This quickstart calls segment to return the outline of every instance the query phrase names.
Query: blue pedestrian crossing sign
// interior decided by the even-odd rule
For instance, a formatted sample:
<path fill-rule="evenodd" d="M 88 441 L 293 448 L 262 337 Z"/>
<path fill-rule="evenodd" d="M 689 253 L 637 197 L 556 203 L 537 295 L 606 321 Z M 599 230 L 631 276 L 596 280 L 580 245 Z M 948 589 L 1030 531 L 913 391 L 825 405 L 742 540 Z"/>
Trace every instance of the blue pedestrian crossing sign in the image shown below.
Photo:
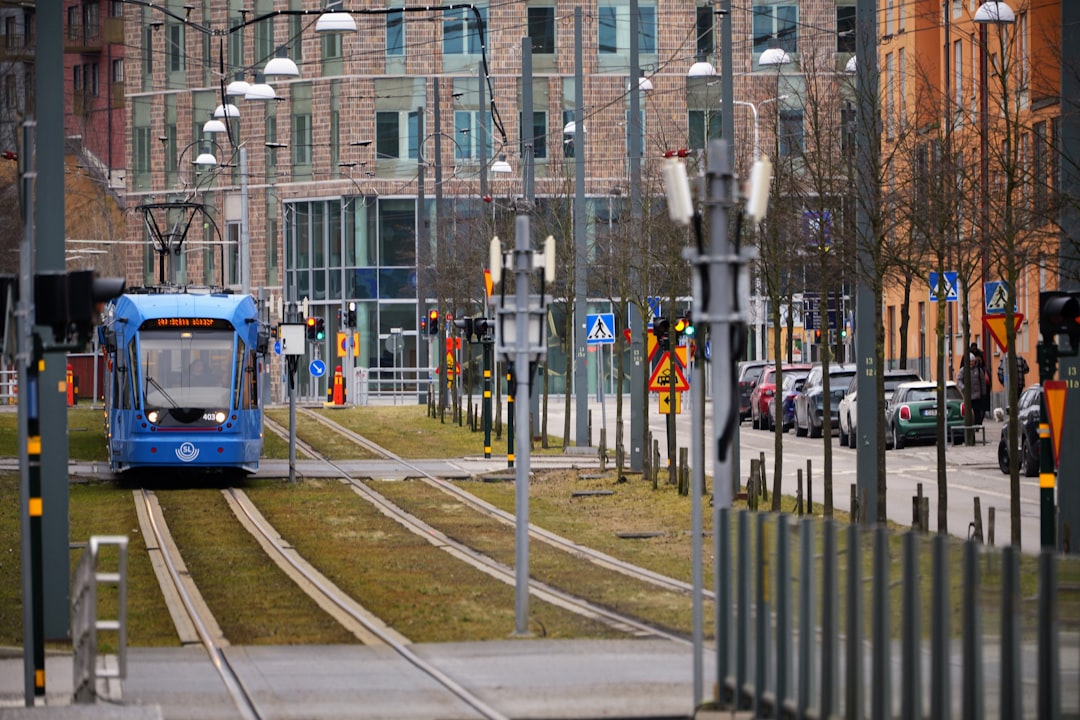
<path fill-rule="evenodd" d="M 940 274 L 936 272 L 930 272 L 928 277 L 930 287 L 929 296 L 930 302 L 937 302 L 939 298 L 942 294 L 947 302 L 958 302 L 958 273 L 954 271 L 951 272 L 947 271 Z"/>
<path fill-rule="evenodd" d="M 989 315 L 1000 314 L 1005 314 L 1008 303 L 1008 285 L 1003 281 L 991 281 L 984 283 L 985 309 L 985 314 Z M 1014 297 L 1013 306 L 1013 312 L 1016 313 L 1018 309 Z"/>
<path fill-rule="evenodd" d="M 615 340 L 614 325 L 614 313 L 587 314 L 587 335 L 586 339 L 588 345 L 614 344 Z"/>

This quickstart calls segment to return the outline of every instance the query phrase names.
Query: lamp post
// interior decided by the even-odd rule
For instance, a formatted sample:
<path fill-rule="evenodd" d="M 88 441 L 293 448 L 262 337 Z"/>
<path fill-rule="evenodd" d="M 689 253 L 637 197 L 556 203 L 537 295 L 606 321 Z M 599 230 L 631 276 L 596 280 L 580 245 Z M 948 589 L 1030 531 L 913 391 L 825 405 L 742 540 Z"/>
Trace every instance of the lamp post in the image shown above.
<path fill-rule="evenodd" d="M 980 61 L 980 187 L 983 307 L 986 307 L 986 285 L 989 279 L 989 125 L 988 40 L 988 25 L 995 24 L 1001 33 L 1003 26 L 1015 22 L 1015 14 L 1008 4 L 999 0 L 988 0 L 980 5 L 973 18 L 979 27 Z M 982 345 L 985 353 L 989 351 L 990 332 L 984 325 L 982 335 Z M 967 363 L 963 364 L 967 372 Z"/>

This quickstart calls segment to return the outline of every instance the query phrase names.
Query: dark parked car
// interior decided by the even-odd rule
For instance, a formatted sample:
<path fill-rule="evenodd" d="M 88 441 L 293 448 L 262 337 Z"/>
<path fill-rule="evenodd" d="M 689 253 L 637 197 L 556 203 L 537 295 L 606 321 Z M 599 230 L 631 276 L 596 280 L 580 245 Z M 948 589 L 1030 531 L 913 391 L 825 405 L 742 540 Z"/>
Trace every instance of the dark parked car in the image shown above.
<path fill-rule="evenodd" d="M 839 404 L 845 394 L 851 379 L 855 374 L 857 367 L 853 364 L 830 364 L 828 371 L 830 390 L 828 401 L 823 397 L 824 389 L 823 381 L 824 371 L 822 365 L 815 366 L 809 373 L 802 391 L 794 400 L 795 412 L 794 425 L 797 436 L 821 437 L 825 426 L 823 419 L 827 411 L 829 419 L 829 432 L 838 427 L 838 412 Z"/>
<path fill-rule="evenodd" d="M 1042 387 L 1038 385 L 1031 385 L 1022 392 L 1017 407 L 1020 467 L 1025 477 L 1036 477 L 1040 470 L 1040 457 L 1038 431 L 1038 426 L 1041 420 L 1041 405 Z M 998 450 L 999 467 L 1003 473 L 1009 474 L 1008 433 L 1008 422 L 1002 426 Z"/>
<path fill-rule="evenodd" d="M 886 413 L 886 445 L 901 450 L 908 441 L 937 440 L 938 434 L 938 386 L 936 382 L 923 381 L 902 384 L 897 387 Z M 946 433 L 950 428 L 964 425 L 962 394 L 954 382 L 947 382 L 945 386 L 946 416 Z"/>
<path fill-rule="evenodd" d="M 744 361 L 739 364 L 738 380 L 739 394 L 740 422 L 751 415 L 750 396 L 763 370 L 773 362 L 761 359 L 760 361 Z"/>
<path fill-rule="evenodd" d="M 764 368 L 750 395 L 751 413 L 751 423 L 753 428 L 762 430 L 771 429 L 775 424 L 775 416 L 770 414 L 770 400 L 774 397 L 776 390 L 775 380 L 776 376 L 774 364 Z M 784 365 L 781 373 L 785 379 L 790 372 L 805 377 L 812 366 L 808 365 Z"/>
<path fill-rule="evenodd" d="M 802 370 L 789 373 L 785 372 L 783 378 L 783 384 L 779 395 L 770 399 L 767 416 L 769 420 L 769 430 L 775 430 L 775 404 L 778 396 L 782 402 L 783 422 L 783 432 L 787 432 L 794 424 L 794 405 L 795 399 L 801 392 L 808 374 L 809 370 Z"/>

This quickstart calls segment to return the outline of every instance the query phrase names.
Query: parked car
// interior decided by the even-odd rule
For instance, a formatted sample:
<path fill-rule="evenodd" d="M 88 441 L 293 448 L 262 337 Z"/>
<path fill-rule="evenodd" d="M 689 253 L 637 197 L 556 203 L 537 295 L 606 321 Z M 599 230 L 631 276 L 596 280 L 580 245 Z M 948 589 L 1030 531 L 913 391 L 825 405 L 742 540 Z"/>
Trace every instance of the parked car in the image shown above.
<path fill-rule="evenodd" d="M 740 422 L 750 416 L 750 396 L 764 368 L 771 364 L 771 361 L 763 360 L 756 361 L 744 361 L 739 363 L 738 370 L 738 377 L 740 416 Z"/>
<path fill-rule="evenodd" d="M 751 423 L 753 428 L 762 430 L 771 429 L 775 424 L 774 420 L 775 416 L 769 414 L 770 401 L 775 395 L 776 390 L 775 379 L 775 364 L 764 368 L 750 395 L 751 415 Z M 781 372 L 785 377 L 790 373 L 801 373 L 804 378 L 812 366 L 808 365 L 784 365 Z"/>
<path fill-rule="evenodd" d="M 857 375 L 851 379 L 846 393 L 839 406 L 839 442 L 841 446 L 847 445 L 851 448 L 856 448 L 857 418 Z M 882 406 L 883 410 L 887 408 L 896 387 L 901 383 L 922 381 L 922 377 L 915 370 L 887 370 L 884 376 L 884 393 Z"/>
<path fill-rule="evenodd" d="M 808 371 L 801 371 L 790 373 L 784 373 L 781 392 L 770 399 L 767 414 L 770 430 L 775 430 L 775 405 L 778 397 L 782 405 L 783 421 L 782 432 L 786 433 L 794 424 L 794 402 L 796 397 L 801 391 L 804 385 Z"/>
<path fill-rule="evenodd" d="M 901 383 L 895 390 L 891 402 L 886 410 L 886 446 L 901 449 L 910 441 L 938 440 L 938 384 L 931 381 Z M 962 395 L 956 383 L 950 381 L 945 384 L 946 414 L 946 431 L 955 426 L 962 426 L 964 422 Z"/>
<path fill-rule="evenodd" d="M 794 425 L 797 436 L 821 437 L 825 426 L 824 417 L 827 411 L 829 418 L 829 431 L 838 426 L 838 407 L 856 370 L 855 364 L 829 364 L 828 372 L 830 391 L 826 411 L 826 400 L 823 396 L 824 390 L 824 368 L 819 365 L 814 366 L 808 375 L 802 391 L 794 400 L 795 417 Z"/>
<path fill-rule="evenodd" d="M 1031 385 L 1022 392 L 1017 405 L 1020 469 L 1026 477 L 1036 477 L 1040 470 L 1040 452 L 1038 432 L 1038 426 L 1041 421 L 1041 409 L 1042 389 L 1041 385 Z M 1008 431 L 1009 426 L 1006 422 L 1002 427 L 998 450 L 999 467 L 1003 473 L 1009 474 Z"/>

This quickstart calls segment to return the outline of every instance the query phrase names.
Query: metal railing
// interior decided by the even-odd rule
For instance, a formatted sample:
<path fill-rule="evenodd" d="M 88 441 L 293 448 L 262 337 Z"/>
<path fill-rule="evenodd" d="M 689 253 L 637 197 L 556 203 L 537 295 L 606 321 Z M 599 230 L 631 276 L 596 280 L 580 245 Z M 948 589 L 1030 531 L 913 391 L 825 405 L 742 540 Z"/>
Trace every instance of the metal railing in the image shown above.
<path fill-rule="evenodd" d="M 1080 587 L 1058 580 L 1059 563 L 1069 578 L 1080 573 L 1075 560 L 1044 551 L 1040 556 L 1024 556 L 1014 547 L 995 549 L 978 543 L 912 531 L 897 535 L 883 526 L 870 530 L 854 524 L 841 531 L 835 521 L 726 510 L 720 513 L 717 599 L 718 638 L 717 679 L 721 707 L 752 711 L 756 717 L 826 718 L 1019 717 L 1055 718 L 1080 710 L 1080 693 L 1076 681 L 1080 667 Z"/>
<path fill-rule="evenodd" d="M 126 677 L 126 660 L 127 638 L 126 627 L 127 581 L 127 556 L 128 538 L 124 536 L 93 536 L 79 561 L 74 578 L 72 594 L 73 694 L 75 703 L 94 703 L 98 695 L 98 680 L 116 679 L 121 680 Z M 98 619 L 98 584 L 108 584 L 116 587 L 116 617 L 112 619 Z M 98 659 L 98 635 L 100 631 L 116 633 L 116 665 L 112 667 Z M 117 571 L 104 573 L 99 569 L 100 553 L 103 546 L 114 546 L 117 550 Z"/>

